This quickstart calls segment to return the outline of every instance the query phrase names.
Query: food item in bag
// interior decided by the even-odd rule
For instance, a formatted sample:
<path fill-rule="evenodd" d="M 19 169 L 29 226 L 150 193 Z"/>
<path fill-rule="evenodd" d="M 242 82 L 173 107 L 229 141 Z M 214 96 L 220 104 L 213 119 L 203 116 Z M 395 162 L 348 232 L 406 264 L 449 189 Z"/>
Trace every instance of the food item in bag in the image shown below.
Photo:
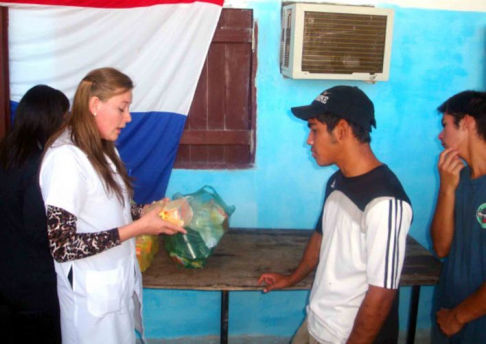
<path fill-rule="evenodd" d="M 190 228 L 186 228 L 187 234 L 174 235 L 169 237 L 164 237 L 164 246 L 173 262 L 179 267 L 186 268 L 203 268 L 206 264 L 206 258 L 210 256 L 212 252 L 212 250 L 208 248 L 198 232 Z"/>
<path fill-rule="evenodd" d="M 215 219 L 212 215 L 214 210 L 202 209 L 196 213 L 195 217 L 196 221 L 192 224 L 191 223 L 191 228 L 198 232 L 205 245 L 209 249 L 214 248 L 219 242 L 222 237 L 225 233 L 227 229 L 224 228 L 222 224 L 224 220 L 220 222 L 221 219 L 219 217 Z"/>
<path fill-rule="evenodd" d="M 191 208 L 186 198 L 182 198 L 178 199 L 172 201 L 167 198 L 161 199 L 163 200 L 153 202 L 149 207 L 147 211 L 152 210 L 155 206 L 159 205 L 163 208 L 159 215 L 163 220 L 167 221 L 179 226 L 183 227 L 189 225 L 193 217 L 193 213 Z"/>
<path fill-rule="evenodd" d="M 193 213 L 191 208 L 186 198 L 179 199 L 168 202 L 163 206 L 163 210 L 158 215 L 163 219 L 167 221 L 182 227 L 189 225 L 193 217 Z"/>
<path fill-rule="evenodd" d="M 170 257 L 174 261 L 178 267 L 187 268 L 201 268 L 205 266 L 209 258 L 223 236 L 227 232 L 229 225 L 229 218 L 236 208 L 227 206 L 212 187 L 206 186 L 194 193 L 186 195 L 176 194 L 172 197 L 176 200 L 186 199 L 192 211 L 192 219 L 190 223 L 183 225 L 188 234 L 178 233 L 172 236 L 164 238 L 164 246 Z"/>
<path fill-rule="evenodd" d="M 158 237 L 154 235 L 141 235 L 136 237 L 136 255 L 140 268 L 141 272 L 144 272 L 151 264 L 154 258 L 157 253 L 159 248 Z"/>

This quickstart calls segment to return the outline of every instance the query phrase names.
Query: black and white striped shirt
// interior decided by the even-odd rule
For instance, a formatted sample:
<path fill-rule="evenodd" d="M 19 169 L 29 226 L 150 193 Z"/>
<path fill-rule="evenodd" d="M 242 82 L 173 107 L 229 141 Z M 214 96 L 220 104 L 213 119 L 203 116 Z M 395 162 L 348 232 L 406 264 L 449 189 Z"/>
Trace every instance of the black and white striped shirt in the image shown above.
<path fill-rule="evenodd" d="M 323 210 L 315 229 L 323 235 L 319 262 L 309 304 L 309 330 L 318 340 L 344 342 L 352 329 L 355 317 L 369 285 L 392 289 L 398 289 L 405 252 L 406 238 L 412 218 L 412 210 L 410 201 L 394 173 L 384 164 L 363 175 L 347 178 L 339 170 L 328 180 Z"/>

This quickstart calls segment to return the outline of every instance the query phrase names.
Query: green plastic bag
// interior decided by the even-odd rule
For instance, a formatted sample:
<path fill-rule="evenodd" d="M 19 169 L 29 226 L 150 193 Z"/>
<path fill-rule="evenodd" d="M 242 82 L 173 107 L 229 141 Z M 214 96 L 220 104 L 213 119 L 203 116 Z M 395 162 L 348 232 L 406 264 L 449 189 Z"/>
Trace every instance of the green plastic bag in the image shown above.
<path fill-rule="evenodd" d="M 215 189 L 210 186 L 205 186 L 195 193 L 184 195 L 177 193 L 171 198 L 174 200 L 182 198 L 186 198 L 192 210 L 193 214 L 192 221 L 184 226 L 188 234 L 183 234 L 179 233 L 172 236 L 165 237 L 164 242 L 164 246 L 169 255 L 179 268 L 201 268 L 207 265 L 207 260 L 212 254 L 214 250 L 223 236 L 227 231 L 229 227 L 229 218 L 235 210 L 235 206 L 227 206 L 218 194 Z"/>

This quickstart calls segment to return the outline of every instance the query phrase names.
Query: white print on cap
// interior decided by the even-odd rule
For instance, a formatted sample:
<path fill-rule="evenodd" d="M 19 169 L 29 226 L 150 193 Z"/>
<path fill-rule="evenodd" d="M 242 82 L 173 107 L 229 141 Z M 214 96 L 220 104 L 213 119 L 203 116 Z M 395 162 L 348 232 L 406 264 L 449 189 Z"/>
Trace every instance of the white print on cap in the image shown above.
<path fill-rule="evenodd" d="M 326 91 L 325 93 L 318 96 L 315 100 L 316 101 L 317 101 L 323 104 L 326 104 L 329 98 L 326 94 L 328 93 Z"/>

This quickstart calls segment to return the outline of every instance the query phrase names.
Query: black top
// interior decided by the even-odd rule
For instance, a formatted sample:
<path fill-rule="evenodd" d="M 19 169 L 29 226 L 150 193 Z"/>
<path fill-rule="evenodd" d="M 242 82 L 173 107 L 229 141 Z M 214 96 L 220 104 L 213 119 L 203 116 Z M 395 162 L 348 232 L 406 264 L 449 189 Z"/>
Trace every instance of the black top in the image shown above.
<path fill-rule="evenodd" d="M 373 199 L 380 197 L 393 197 L 412 205 L 400 182 L 396 176 L 387 165 L 383 164 L 362 175 L 351 177 L 345 177 L 340 169 L 329 178 L 326 187 L 324 204 L 329 196 L 335 191 L 340 191 L 347 195 L 352 202 L 363 212 L 365 208 Z M 315 228 L 315 230 L 322 234 L 322 218 L 324 207 L 323 207 Z"/>
<path fill-rule="evenodd" d="M 36 155 L 25 162 L 22 167 L 6 171 L 0 166 L 0 269 L 1 273 L 0 284 L 0 294 L 11 296 L 31 295 L 41 288 L 52 288 L 56 283 L 56 278 L 53 261 L 49 251 L 47 233 L 46 216 L 42 197 L 38 181 L 38 172 L 41 155 L 40 149 Z"/>

